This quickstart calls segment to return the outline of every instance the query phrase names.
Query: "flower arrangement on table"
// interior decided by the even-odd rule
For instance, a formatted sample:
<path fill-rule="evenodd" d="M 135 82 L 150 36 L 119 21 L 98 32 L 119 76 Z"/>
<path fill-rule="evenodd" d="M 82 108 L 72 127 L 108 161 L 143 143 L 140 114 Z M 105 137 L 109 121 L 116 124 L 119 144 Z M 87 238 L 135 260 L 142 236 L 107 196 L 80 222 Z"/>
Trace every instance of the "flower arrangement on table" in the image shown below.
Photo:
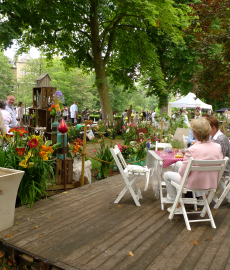
<path fill-rule="evenodd" d="M 2 149 L 5 153 L 3 163 L 3 167 L 8 168 L 25 171 L 25 172 L 19 187 L 18 194 L 22 205 L 26 204 L 30 204 L 30 208 L 32 208 L 34 202 L 40 199 L 45 194 L 46 194 L 45 190 L 47 186 L 48 182 L 53 183 L 54 176 L 55 160 L 51 158 L 53 151 L 59 147 L 59 143 L 51 146 L 51 141 L 44 142 L 44 139 L 42 135 L 37 136 L 35 135 L 28 135 L 24 128 L 14 128 L 9 131 L 14 133 L 14 136 L 5 140 L 4 136 L 0 136 L 2 144 Z"/>
<path fill-rule="evenodd" d="M 49 109 L 48 110 L 50 113 L 50 115 L 55 116 L 59 116 L 61 115 L 61 111 L 62 111 L 64 107 L 63 104 L 65 101 L 63 93 L 60 91 L 56 91 L 54 95 L 53 93 L 53 103 Z"/>

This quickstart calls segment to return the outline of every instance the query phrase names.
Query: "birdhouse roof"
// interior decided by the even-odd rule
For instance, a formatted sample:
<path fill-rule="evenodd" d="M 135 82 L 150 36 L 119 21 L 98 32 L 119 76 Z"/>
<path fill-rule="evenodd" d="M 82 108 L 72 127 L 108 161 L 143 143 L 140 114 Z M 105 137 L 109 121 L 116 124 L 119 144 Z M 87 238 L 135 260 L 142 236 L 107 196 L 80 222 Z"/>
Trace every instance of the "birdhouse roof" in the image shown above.
<path fill-rule="evenodd" d="M 44 73 L 46 74 L 42 74 L 35 80 L 37 81 L 41 80 L 47 76 L 48 76 L 51 82 L 51 79 L 48 73 Z"/>

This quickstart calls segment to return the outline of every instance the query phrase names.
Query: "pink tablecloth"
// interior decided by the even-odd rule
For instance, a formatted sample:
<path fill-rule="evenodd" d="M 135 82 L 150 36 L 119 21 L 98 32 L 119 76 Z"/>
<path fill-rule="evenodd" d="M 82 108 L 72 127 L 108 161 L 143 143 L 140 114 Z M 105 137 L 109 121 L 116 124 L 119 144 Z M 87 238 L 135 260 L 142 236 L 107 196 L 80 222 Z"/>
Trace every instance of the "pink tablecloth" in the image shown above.
<path fill-rule="evenodd" d="M 158 156 L 162 158 L 163 162 L 163 168 L 165 168 L 178 161 L 183 161 L 183 158 L 176 158 L 174 154 L 172 153 L 168 153 L 164 152 L 167 154 L 163 154 L 163 151 L 154 151 Z"/>

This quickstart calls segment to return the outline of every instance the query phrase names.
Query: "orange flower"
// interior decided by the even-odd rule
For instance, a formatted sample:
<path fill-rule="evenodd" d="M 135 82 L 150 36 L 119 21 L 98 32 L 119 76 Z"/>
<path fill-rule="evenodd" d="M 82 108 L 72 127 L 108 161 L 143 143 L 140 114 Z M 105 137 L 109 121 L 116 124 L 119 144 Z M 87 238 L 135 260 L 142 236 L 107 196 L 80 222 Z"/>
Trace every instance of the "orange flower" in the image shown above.
<path fill-rule="evenodd" d="M 74 145 L 72 151 L 70 152 L 74 153 L 79 152 L 79 150 L 81 146 L 79 145 Z"/>

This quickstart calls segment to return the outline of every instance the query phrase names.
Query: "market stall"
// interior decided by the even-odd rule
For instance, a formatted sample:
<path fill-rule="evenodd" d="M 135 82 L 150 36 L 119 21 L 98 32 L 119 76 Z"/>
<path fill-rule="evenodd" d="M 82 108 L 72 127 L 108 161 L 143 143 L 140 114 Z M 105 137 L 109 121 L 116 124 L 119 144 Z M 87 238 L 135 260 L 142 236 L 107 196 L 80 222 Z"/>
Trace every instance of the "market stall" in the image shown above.
<path fill-rule="evenodd" d="M 198 107 L 202 108 L 200 109 L 205 109 L 212 110 L 212 105 L 207 104 L 203 102 L 198 98 L 197 99 L 195 94 L 190 92 L 184 97 L 180 99 L 173 102 L 169 102 L 168 107 L 168 114 L 171 118 L 171 109 L 172 107 L 177 108 L 182 108 L 195 109 Z"/>

